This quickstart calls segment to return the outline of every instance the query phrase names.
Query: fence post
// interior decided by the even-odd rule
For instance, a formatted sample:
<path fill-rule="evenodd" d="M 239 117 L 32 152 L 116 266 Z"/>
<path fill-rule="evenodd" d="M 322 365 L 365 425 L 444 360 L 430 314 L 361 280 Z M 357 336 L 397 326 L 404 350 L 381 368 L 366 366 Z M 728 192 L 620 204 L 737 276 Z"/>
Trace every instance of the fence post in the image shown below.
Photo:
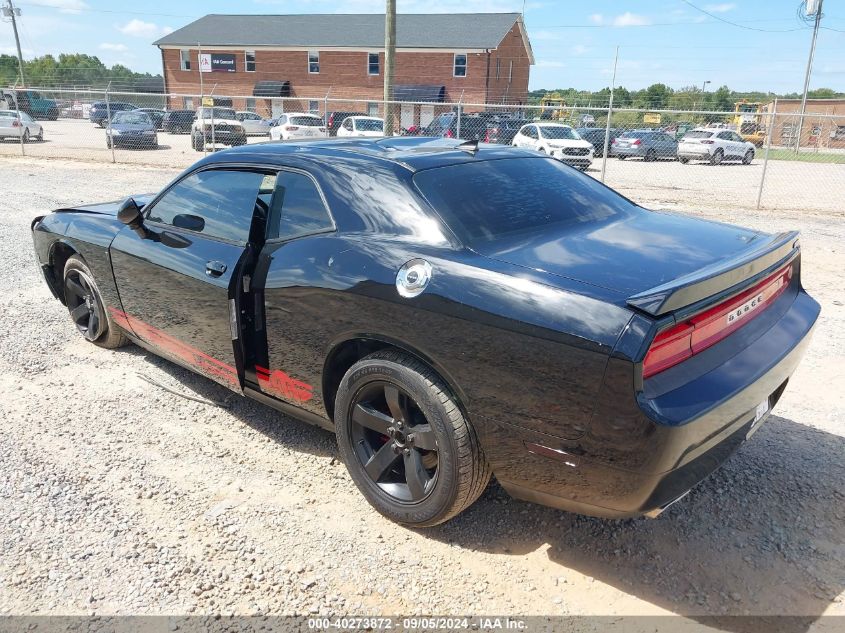
<path fill-rule="evenodd" d="M 332 86 L 329 86 L 325 95 L 324 100 L 324 122 L 327 127 L 327 133 L 328 131 L 328 105 L 329 95 L 331 91 Z"/>
<path fill-rule="evenodd" d="M 14 106 L 17 117 L 21 152 L 22 156 L 26 156 L 23 135 L 23 122 L 21 118 L 20 99 L 16 87 L 18 82 L 17 78 L 12 88 L 12 92 L 14 96 Z"/>
<path fill-rule="evenodd" d="M 773 106 L 773 109 L 767 132 L 763 166 L 756 204 L 756 209 L 760 209 L 762 193 L 766 176 L 769 153 L 772 140 L 773 132 L 776 122 L 777 104 L 779 99 L 775 98 Z"/>
<path fill-rule="evenodd" d="M 461 139 L 461 128 L 462 108 L 463 90 L 462 90 L 457 107 L 456 137 L 457 139 Z"/>
<path fill-rule="evenodd" d="M 615 84 L 615 80 L 618 58 L 619 48 L 617 45 L 616 49 L 612 79 L 608 105 L 607 119 L 603 149 L 601 175 L 600 179 L 603 184 L 605 181 L 606 166 L 609 147 L 609 140 L 613 103 Z"/>
<path fill-rule="evenodd" d="M 109 92 L 111 84 L 111 80 L 107 86 L 105 93 L 105 98 L 107 113 L 107 137 L 111 153 L 112 164 L 116 162 L 115 155 L 114 140 L 112 132 L 110 102 Z"/>

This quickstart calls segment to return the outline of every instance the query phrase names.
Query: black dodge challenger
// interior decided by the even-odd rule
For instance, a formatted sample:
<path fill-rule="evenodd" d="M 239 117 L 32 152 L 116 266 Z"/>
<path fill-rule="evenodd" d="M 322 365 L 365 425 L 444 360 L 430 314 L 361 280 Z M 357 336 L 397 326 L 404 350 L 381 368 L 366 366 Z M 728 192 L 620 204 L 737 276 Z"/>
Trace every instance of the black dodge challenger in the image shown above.
<path fill-rule="evenodd" d="M 66 305 L 80 334 L 95 345 L 114 348 L 131 341 L 260 402 L 336 432 L 341 455 L 360 491 L 379 512 L 405 525 L 430 526 L 446 521 L 474 502 L 494 475 L 512 496 L 576 512 L 606 517 L 655 516 L 713 471 L 760 426 L 782 394 L 807 345 L 820 308 L 802 287 L 798 233 L 769 234 L 642 208 L 586 175 L 533 151 L 422 138 L 255 144 L 212 154 L 196 163 L 158 194 L 57 210 L 31 223 L 37 257 L 52 294 Z"/>

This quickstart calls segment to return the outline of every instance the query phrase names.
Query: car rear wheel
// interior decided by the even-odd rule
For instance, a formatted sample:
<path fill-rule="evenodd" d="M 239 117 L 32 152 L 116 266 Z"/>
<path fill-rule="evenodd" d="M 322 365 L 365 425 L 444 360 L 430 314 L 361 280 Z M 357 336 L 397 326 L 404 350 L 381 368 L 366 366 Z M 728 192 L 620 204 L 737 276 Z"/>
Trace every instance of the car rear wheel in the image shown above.
<path fill-rule="evenodd" d="M 83 337 L 90 342 L 103 348 L 112 349 L 126 345 L 129 341 L 122 331 L 115 325 L 108 312 L 90 270 L 82 259 L 73 255 L 67 260 L 64 270 L 64 289 L 65 301 L 72 320 Z"/>
<path fill-rule="evenodd" d="M 749 149 L 745 154 L 743 158 L 742 163 L 747 165 L 751 163 L 753 161 L 754 157 L 754 151 L 750 149 Z"/>
<path fill-rule="evenodd" d="M 487 486 L 491 473 L 473 429 L 445 384 L 431 369 L 413 357 L 397 351 L 383 351 L 368 356 L 351 367 L 342 380 L 336 399 L 335 420 L 340 453 L 355 484 L 373 507 L 391 520 L 414 527 L 428 527 L 447 521 L 471 505 Z"/>
<path fill-rule="evenodd" d="M 679 162 L 682 164 L 686 164 L 689 162 L 689 158 L 681 157 L 679 157 Z"/>
<path fill-rule="evenodd" d="M 617 156 L 618 160 L 625 160 L 626 156 L 622 155 L 619 155 Z"/>
<path fill-rule="evenodd" d="M 724 155 L 721 149 L 719 149 L 711 156 L 711 165 L 718 165 L 723 161 Z"/>
<path fill-rule="evenodd" d="M 203 136 L 199 134 L 192 134 L 191 142 L 194 150 L 198 151 L 202 151 L 204 147 L 205 142 Z"/>
<path fill-rule="evenodd" d="M 657 155 L 655 150 L 653 149 L 649 149 L 646 153 L 644 160 L 649 162 L 656 161 L 657 159 Z"/>

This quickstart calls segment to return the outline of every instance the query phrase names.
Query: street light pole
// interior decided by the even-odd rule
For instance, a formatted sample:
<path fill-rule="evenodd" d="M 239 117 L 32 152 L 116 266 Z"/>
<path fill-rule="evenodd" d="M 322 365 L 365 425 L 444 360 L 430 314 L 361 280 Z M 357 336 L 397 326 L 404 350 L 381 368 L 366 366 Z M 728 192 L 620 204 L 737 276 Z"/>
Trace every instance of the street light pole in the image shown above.
<path fill-rule="evenodd" d="M 20 9 L 14 7 L 11 0 L 7 0 L 7 7 L 3 7 L 3 16 L 11 18 L 11 22 L 13 29 L 16 45 L 19 65 L 19 69 L 21 88 L 25 88 L 24 67 L 21 46 L 16 21 L 16 17 L 21 16 Z"/>
<path fill-rule="evenodd" d="M 798 129 L 796 136 L 796 144 L 795 151 L 799 152 L 802 132 L 810 79 L 819 28 L 822 15 L 822 10 L 823 0 L 818 0 L 818 5 L 815 9 L 815 16 L 814 27 L 806 70 L 799 120 Z"/>

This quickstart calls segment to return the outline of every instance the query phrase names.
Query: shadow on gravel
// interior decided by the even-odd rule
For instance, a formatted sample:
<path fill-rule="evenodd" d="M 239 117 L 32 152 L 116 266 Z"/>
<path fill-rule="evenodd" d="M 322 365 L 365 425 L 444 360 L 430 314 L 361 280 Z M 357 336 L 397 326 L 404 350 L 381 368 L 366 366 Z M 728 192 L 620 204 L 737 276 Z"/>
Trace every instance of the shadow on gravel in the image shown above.
<path fill-rule="evenodd" d="M 845 589 L 843 546 L 845 542 L 845 438 L 775 416 L 716 473 L 656 520 L 641 519 L 613 521 L 580 516 L 511 500 L 494 484 L 472 508 L 449 523 L 424 534 L 474 550 L 521 555 L 549 546 L 550 576 L 562 577 L 555 590 L 565 600 L 567 570 L 574 570 L 668 610 L 714 626 L 713 615 L 798 615 L 806 618 L 785 618 L 761 622 L 755 619 L 727 618 L 718 621 L 718 629 L 738 632 L 756 630 L 804 633 Z"/>

